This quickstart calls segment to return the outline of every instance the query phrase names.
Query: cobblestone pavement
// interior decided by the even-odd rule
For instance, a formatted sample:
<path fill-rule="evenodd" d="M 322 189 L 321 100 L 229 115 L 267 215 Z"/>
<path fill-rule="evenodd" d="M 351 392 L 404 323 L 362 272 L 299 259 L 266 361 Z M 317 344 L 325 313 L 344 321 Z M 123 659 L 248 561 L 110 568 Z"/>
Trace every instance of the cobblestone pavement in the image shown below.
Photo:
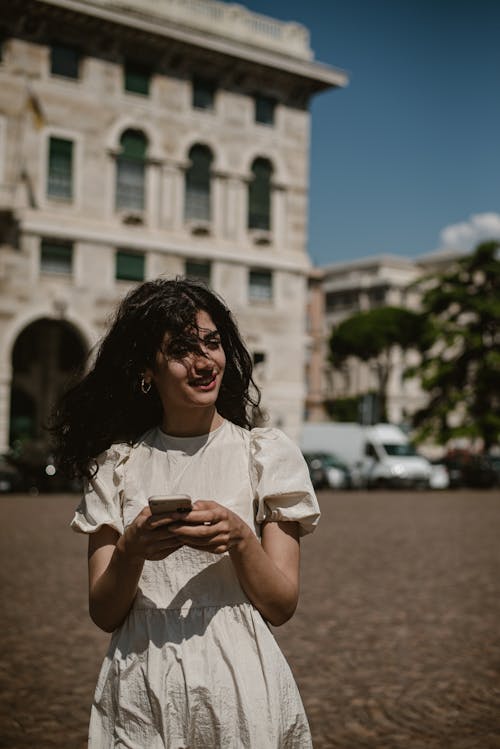
<path fill-rule="evenodd" d="M 316 533 L 303 541 L 302 599 L 294 619 L 275 632 L 297 678 L 311 723 L 315 749 L 500 749 L 500 493 L 491 491 L 473 493 L 460 491 L 437 493 L 320 493 L 323 519 Z M 0 560 L 2 654 L 0 664 L 0 748 L 5 749 L 84 749 L 90 701 L 108 638 L 91 624 L 86 611 L 86 539 L 70 532 L 67 527 L 77 498 L 52 496 L 1 496 Z"/>

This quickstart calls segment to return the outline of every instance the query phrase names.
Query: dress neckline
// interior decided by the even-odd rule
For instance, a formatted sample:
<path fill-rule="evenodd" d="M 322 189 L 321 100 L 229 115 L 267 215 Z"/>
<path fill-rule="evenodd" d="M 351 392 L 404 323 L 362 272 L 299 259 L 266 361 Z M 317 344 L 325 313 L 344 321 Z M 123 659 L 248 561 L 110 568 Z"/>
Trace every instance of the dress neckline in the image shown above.
<path fill-rule="evenodd" d="M 225 427 L 227 423 L 227 419 L 224 419 L 221 425 L 215 429 L 205 434 L 181 437 L 168 434 L 162 430 L 160 426 L 157 427 L 157 431 L 162 441 L 167 442 L 171 445 L 175 445 L 176 444 L 180 446 L 196 443 L 205 443 L 214 439 Z"/>

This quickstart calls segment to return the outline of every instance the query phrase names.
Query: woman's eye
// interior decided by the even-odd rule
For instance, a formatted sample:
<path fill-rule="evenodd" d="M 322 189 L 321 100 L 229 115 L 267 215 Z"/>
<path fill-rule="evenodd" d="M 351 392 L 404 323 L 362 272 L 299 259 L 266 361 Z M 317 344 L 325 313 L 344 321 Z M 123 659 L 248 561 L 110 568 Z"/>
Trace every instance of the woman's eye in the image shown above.
<path fill-rule="evenodd" d="M 220 347 L 221 343 L 220 339 L 211 339 L 207 341 L 206 342 L 205 344 L 209 350 L 215 350 Z"/>
<path fill-rule="evenodd" d="M 164 353 L 167 359 L 178 360 L 185 358 L 189 354 L 189 350 L 185 347 L 177 345 L 170 345 Z"/>

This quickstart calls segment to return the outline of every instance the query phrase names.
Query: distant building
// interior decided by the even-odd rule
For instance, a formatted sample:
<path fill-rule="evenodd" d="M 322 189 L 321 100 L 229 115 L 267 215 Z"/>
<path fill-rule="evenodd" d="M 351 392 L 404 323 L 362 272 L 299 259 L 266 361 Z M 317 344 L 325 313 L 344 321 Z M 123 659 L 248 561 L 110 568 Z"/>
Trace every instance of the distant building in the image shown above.
<path fill-rule="evenodd" d="M 0 28 L 0 452 L 16 439 L 43 439 L 43 423 L 70 373 L 103 333 L 115 305 L 135 283 L 163 274 L 201 277 L 225 298 L 237 317 L 255 359 L 270 422 L 297 436 L 303 411 L 306 288 L 310 262 L 306 252 L 310 96 L 322 90 L 347 84 L 345 74 L 313 61 L 307 29 L 254 14 L 240 6 L 206 0 L 92 0 L 15 0 L 3 5 Z"/>
<path fill-rule="evenodd" d="M 325 374 L 327 367 L 327 363 L 325 319 L 324 271 L 320 268 L 311 268 L 309 275 L 306 315 L 307 336 L 305 370 L 304 375 L 306 390 L 306 396 L 304 414 L 304 420 L 311 422 L 323 421 L 326 416 L 324 401 L 326 396 L 325 381 Z"/>
<path fill-rule="evenodd" d="M 369 365 L 353 359 L 341 369 L 334 369 L 328 361 L 328 342 L 332 329 L 345 319 L 359 312 L 385 306 L 394 306 L 417 310 L 419 305 L 419 292 L 411 286 L 413 282 L 427 274 L 442 272 L 463 254 L 451 251 L 421 255 L 414 260 L 402 256 L 390 255 L 373 256 L 347 262 L 334 263 L 317 270 L 316 276 L 310 280 L 309 296 L 315 298 L 314 307 L 309 306 L 310 358 L 314 363 L 307 371 L 307 403 L 306 418 L 312 421 L 329 419 L 326 402 L 349 398 L 356 398 L 377 391 L 377 377 Z M 388 419 L 393 423 L 404 424 L 414 412 L 425 404 L 426 396 L 416 380 L 405 380 L 402 373 L 408 365 L 416 361 L 416 355 L 411 352 L 405 353 L 395 350 L 393 354 L 393 367 L 388 389 L 387 410 Z"/>

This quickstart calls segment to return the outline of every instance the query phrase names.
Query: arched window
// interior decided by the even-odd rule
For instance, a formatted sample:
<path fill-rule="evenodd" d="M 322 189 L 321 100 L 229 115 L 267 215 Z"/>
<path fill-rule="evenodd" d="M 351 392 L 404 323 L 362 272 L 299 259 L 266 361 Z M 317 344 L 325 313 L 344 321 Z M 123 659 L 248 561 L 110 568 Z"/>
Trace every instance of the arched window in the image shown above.
<path fill-rule="evenodd" d="M 249 184 L 248 215 L 248 228 L 269 231 L 271 230 L 271 180 L 273 171 L 273 167 L 269 160 L 262 158 L 257 158 L 253 163 L 251 168 L 253 176 Z"/>
<path fill-rule="evenodd" d="M 143 211 L 145 206 L 145 175 L 147 140 L 142 131 L 129 129 L 122 134 L 120 141 L 121 150 L 117 160 L 116 185 L 116 208 L 120 210 L 128 210 Z"/>
<path fill-rule="evenodd" d="M 186 173 L 185 190 L 185 219 L 195 219 L 209 221 L 211 212 L 210 201 L 210 190 L 211 168 L 213 157 L 209 148 L 202 145 L 194 145 L 189 152 L 190 165 Z"/>

